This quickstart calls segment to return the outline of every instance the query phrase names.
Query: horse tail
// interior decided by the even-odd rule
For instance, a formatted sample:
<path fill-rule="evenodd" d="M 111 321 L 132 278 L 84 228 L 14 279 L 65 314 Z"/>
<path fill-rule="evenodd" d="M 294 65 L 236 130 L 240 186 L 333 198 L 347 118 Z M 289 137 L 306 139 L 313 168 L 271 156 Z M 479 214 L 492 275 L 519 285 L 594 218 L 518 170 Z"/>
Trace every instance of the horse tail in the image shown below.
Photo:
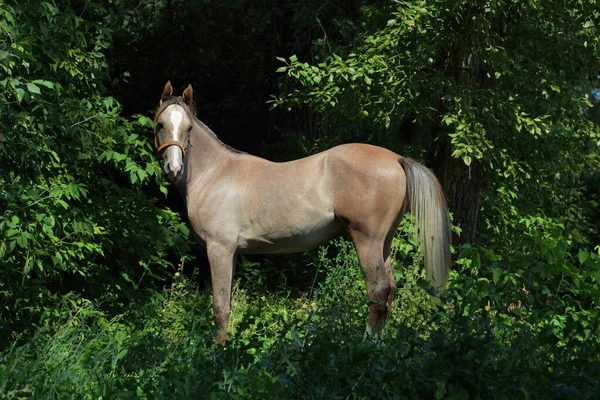
<path fill-rule="evenodd" d="M 450 254 L 451 232 L 448 210 L 442 188 L 432 171 L 414 160 L 402 157 L 398 161 L 406 173 L 407 186 L 405 204 L 416 219 L 415 223 L 418 228 L 421 252 L 423 256 L 428 280 L 436 291 L 443 291 L 446 285 L 450 264 Z"/>

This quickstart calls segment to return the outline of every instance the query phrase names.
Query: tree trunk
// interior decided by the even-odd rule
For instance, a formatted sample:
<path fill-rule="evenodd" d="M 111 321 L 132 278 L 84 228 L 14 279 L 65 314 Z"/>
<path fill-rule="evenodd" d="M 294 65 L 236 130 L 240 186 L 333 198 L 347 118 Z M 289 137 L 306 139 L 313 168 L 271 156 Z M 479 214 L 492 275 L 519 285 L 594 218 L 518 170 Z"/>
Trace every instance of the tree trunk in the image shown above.
<path fill-rule="evenodd" d="M 453 215 L 453 224 L 459 226 L 462 232 L 458 235 L 453 233 L 453 244 L 474 243 L 481 196 L 485 181 L 483 162 L 473 157 L 470 165 L 466 165 L 462 159 L 452 157 L 452 146 L 449 137 L 442 132 L 442 125 L 437 125 L 432 135 L 433 141 L 427 157 L 427 163 L 431 167 L 443 186 L 450 211 Z M 473 95 L 477 90 L 495 88 L 496 81 L 486 77 L 486 67 L 479 58 L 486 40 L 503 36 L 506 30 L 506 23 L 501 15 L 495 15 L 492 28 L 481 24 L 481 19 L 470 18 L 466 19 L 467 25 L 463 27 L 465 33 L 462 40 L 457 40 L 451 45 L 446 59 L 443 65 L 448 66 L 444 71 L 457 85 L 459 96 L 465 107 L 475 109 L 478 117 L 481 121 L 482 100 Z M 473 7 L 472 2 L 467 2 L 468 15 L 482 11 Z M 440 106 L 439 114 L 443 115 L 445 111 L 443 102 Z M 480 126 L 473 129 L 484 129 Z M 480 132 L 484 137 L 486 132 Z"/>
<path fill-rule="evenodd" d="M 459 226 L 461 230 L 460 236 L 453 233 L 453 244 L 474 243 L 480 203 L 481 193 L 484 186 L 484 176 L 482 164 L 474 158 L 470 166 L 465 165 L 464 160 L 451 157 L 451 145 L 448 138 L 442 136 L 432 144 L 427 159 L 427 164 L 431 167 L 444 189 L 449 209 L 453 216 L 453 224 Z"/>

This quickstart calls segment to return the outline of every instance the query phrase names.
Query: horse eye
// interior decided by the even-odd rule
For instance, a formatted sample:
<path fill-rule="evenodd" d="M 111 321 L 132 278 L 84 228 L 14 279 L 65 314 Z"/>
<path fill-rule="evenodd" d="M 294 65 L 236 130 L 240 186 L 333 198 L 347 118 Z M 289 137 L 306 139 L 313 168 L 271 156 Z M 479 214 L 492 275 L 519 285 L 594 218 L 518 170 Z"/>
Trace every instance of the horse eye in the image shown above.
<path fill-rule="evenodd" d="M 190 132 L 192 128 L 192 124 L 189 124 L 187 128 L 187 132 Z"/>
<path fill-rule="evenodd" d="M 156 130 L 158 131 L 162 130 L 163 126 L 164 125 L 160 122 L 158 122 L 156 126 Z"/>

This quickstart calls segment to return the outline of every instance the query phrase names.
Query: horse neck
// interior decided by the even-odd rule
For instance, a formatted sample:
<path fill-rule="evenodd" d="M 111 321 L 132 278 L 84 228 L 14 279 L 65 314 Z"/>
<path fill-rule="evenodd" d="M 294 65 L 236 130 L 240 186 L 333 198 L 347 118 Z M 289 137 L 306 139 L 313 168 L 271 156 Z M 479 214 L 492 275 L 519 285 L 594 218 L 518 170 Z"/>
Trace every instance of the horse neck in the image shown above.
<path fill-rule="evenodd" d="M 227 156 L 228 152 L 223 144 L 209 130 L 194 122 L 194 128 L 190 131 L 189 144 L 185 158 L 185 177 L 178 186 L 183 197 L 187 198 L 188 194 L 195 190 L 200 190 L 197 186 L 201 186 L 204 179 L 209 172 L 215 168 L 215 164 L 223 161 Z"/>

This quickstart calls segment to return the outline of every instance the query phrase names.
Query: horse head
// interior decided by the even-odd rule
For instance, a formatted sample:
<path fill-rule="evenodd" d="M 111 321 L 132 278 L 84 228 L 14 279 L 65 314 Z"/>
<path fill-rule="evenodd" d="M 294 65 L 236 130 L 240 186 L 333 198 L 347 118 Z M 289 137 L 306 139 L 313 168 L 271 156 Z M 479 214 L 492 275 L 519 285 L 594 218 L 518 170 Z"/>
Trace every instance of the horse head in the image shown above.
<path fill-rule="evenodd" d="M 160 100 L 159 107 L 155 115 L 154 122 L 154 133 L 155 145 L 164 162 L 163 170 L 166 178 L 171 182 L 175 182 L 179 180 L 183 174 L 186 149 L 189 142 L 189 134 L 193 127 L 194 120 L 193 91 L 191 84 L 185 89 L 182 96 L 172 96 L 173 89 L 169 80 L 165 86 Z"/>

